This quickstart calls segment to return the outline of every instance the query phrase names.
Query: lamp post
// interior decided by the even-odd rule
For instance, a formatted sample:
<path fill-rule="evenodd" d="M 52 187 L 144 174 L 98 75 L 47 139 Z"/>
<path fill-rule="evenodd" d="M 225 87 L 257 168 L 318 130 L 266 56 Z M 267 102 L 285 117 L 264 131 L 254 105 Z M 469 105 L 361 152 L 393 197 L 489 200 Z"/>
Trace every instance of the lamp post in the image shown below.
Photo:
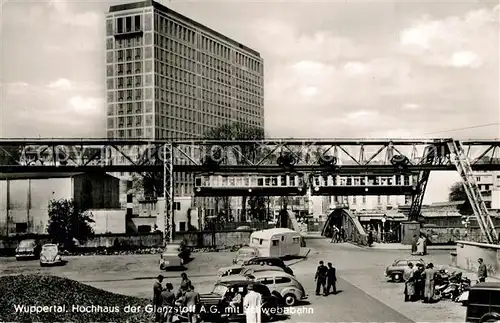
<path fill-rule="evenodd" d="M 382 224 L 382 242 L 386 243 L 385 242 L 386 240 L 385 237 L 385 225 L 387 218 L 386 220 L 387 215 L 386 217 L 385 213 L 381 220 Z"/>

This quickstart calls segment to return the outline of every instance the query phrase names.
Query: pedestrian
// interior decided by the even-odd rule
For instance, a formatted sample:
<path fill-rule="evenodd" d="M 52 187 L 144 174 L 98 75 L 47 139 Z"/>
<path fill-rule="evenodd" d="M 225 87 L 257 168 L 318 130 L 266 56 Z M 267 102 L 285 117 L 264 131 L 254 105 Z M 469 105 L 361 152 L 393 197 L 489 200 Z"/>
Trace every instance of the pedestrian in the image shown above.
<path fill-rule="evenodd" d="M 328 270 L 323 261 L 320 261 L 315 275 L 316 285 L 316 295 L 319 296 L 321 288 L 323 289 L 323 293 L 325 297 L 327 295 L 326 286 L 327 274 Z"/>
<path fill-rule="evenodd" d="M 484 260 L 481 258 L 479 258 L 478 261 L 479 266 L 478 267 L 478 273 L 477 271 L 478 281 L 481 282 L 485 282 L 487 275 L 487 268 L 485 264 L 484 265 Z"/>
<path fill-rule="evenodd" d="M 424 273 L 424 268 L 423 264 L 419 263 L 417 265 L 417 271 L 416 269 L 413 275 L 413 278 L 415 282 L 415 293 L 413 301 L 415 301 L 423 299 L 425 282 L 424 283 L 423 271 Z"/>
<path fill-rule="evenodd" d="M 340 238 L 341 242 L 345 242 L 346 238 L 345 234 L 345 230 L 342 226 L 340 229 Z"/>
<path fill-rule="evenodd" d="M 417 242 L 418 240 L 417 235 L 413 235 L 412 243 L 411 248 L 411 254 L 413 255 L 417 253 Z"/>
<path fill-rule="evenodd" d="M 161 293 L 162 302 L 163 322 L 169 323 L 173 322 L 174 311 L 175 303 L 175 295 L 172 291 L 174 286 L 170 283 L 166 283 L 166 287 L 165 288 Z"/>
<path fill-rule="evenodd" d="M 418 238 L 417 243 L 417 254 L 423 256 L 425 252 L 425 240 L 422 235 Z"/>
<path fill-rule="evenodd" d="M 424 270 L 423 275 L 425 279 L 424 296 L 423 302 L 425 303 L 429 303 L 433 301 L 434 297 L 434 292 L 435 284 L 434 286 L 436 272 L 432 263 L 427 264 L 427 269 Z"/>
<path fill-rule="evenodd" d="M 181 282 L 178 293 L 177 294 L 177 298 L 179 298 L 181 297 L 187 292 L 188 286 L 192 285 L 190 280 L 189 280 L 187 275 L 186 273 L 182 273 L 181 276 Z"/>
<path fill-rule="evenodd" d="M 188 322 L 191 323 L 197 323 L 198 315 L 198 311 L 200 303 L 200 295 L 194 289 L 194 285 L 193 287 L 191 284 L 187 286 L 186 292 L 184 300 L 184 305 L 187 310 Z"/>
<path fill-rule="evenodd" d="M 333 266 L 331 262 L 328 262 L 327 267 L 328 265 L 327 272 L 327 286 L 326 295 L 328 295 L 330 294 L 330 290 L 331 288 L 334 295 L 337 293 L 336 284 L 337 280 L 336 275 L 336 268 L 334 267 Z"/>
<path fill-rule="evenodd" d="M 153 305 L 155 312 L 155 321 L 160 323 L 161 319 L 161 313 L 162 299 L 161 294 L 163 290 L 162 283 L 164 278 L 162 275 L 158 275 L 153 287 Z"/>
<path fill-rule="evenodd" d="M 244 311 L 245 309 L 246 321 L 248 323 L 261 323 L 261 317 L 262 297 L 260 293 L 255 292 L 253 284 L 248 284 L 248 292 L 244 298 L 243 303 Z"/>
<path fill-rule="evenodd" d="M 414 297 L 415 291 L 414 274 L 414 267 L 412 262 L 409 262 L 407 267 L 405 269 L 403 275 L 403 279 L 405 282 L 404 297 L 404 301 L 406 302 L 411 301 Z"/>
<path fill-rule="evenodd" d="M 368 233 L 367 242 L 368 246 L 370 246 L 371 247 L 374 241 L 373 236 L 373 232 L 371 229 Z"/>

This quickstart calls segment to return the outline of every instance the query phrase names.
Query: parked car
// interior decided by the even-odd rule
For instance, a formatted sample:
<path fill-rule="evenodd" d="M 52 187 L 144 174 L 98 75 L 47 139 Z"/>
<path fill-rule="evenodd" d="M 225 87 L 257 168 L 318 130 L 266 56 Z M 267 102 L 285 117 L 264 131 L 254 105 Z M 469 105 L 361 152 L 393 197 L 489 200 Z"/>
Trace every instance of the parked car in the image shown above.
<path fill-rule="evenodd" d="M 467 304 L 467 308 L 465 322 L 496 322 L 500 321 L 500 283 L 494 282 L 482 282 L 484 283 L 479 283 L 473 286 L 469 289 L 469 294 Z"/>
<path fill-rule="evenodd" d="M 286 265 L 282 259 L 274 257 L 254 257 L 244 262 L 245 267 L 246 266 L 253 265 L 262 265 L 273 266 L 282 268 L 285 272 L 291 275 L 294 275 L 293 271 L 290 267 Z"/>
<path fill-rule="evenodd" d="M 262 272 L 256 272 L 251 274 L 255 281 L 265 285 L 272 291 L 270 292 L 276 291 L 282 296 L 284 303 L 288 306 L 292 306 L 296 305 L 299 300 L 304 300 L 308 298 L 304 288 L 302 285 L 295 277 L 284 272 L 272 271 L 264 271 Z"/>
<path fill-rule="evenodd" d="M 26 239 L 21 241 L 16 249 L 16 253 L 15 254 L 16 260 L 29 259 L 39 259 L 40 255 L 41 248 L 37 241 L 34 239 Z"/>
<path fill-rule="evenodd" d="M 232 265 L 234 266 L 225 267 L 218 269 L 219 278 L 235 275 L 243 275 L 243 276 L 257 272 L 268 271 L 278 271 L 285 272 L 282 268 L 274 266 L 260 265 L 251 265 L 247 266 L 241 265 Z"/>
<path fill-rule="evenodd" d="M 268 287 L 262 284 L 254 282 L 250 280 L 242 280 L 238 281 L 234 281 L 220 282 L 216 283 L 211 293 L 200 295 L 200 311 L 202 320 L 210 322 L 219 321 L 229 321 L 240 320 L 245 318 L 242 301 L 237 308 L 231 308 L 229 303 L 238 292 L 243 300 L 247 292 L 248 285 L 253 284 L 254 290 L 262 295 L 263 318 L 267 321 L 272 321 L 275 317 L 280 307 L 280 301 L 276 296 L 272 294 Z"/>
<path fill-rule="evenodd" d="M 183 243 L 169 243 L 165 248 L 163 252 L 160 257 L 160 269 L 163 270 L 174 267 L 181 267 L 189 260 L 190 256 L 190 250 L 185 247 Z"/>
<path fill-rule="evenodd" d="M 40 266 L 57 265 L 63 264 L 63 260 L 59 254 L 59 250 L 58 245 L 54 244 L 46 244 L 42 246 L 42 247 L 40 255 Z"/>
<path fill-rule="evenodd" d="M 236 254 L 235 258 L 233 260 L 233 264 L 242 264 L 246 261 L 253 258 L 258 256 L 259 255 L 259 251 L 255 248 L 254 247 L 244 246 L 239 249 Z"/>
<path fill-rule="evenodd" d="M 386 278 L 387 278 L 394 282 L 402 282 L 403 280 L 403 274 L 405 269 L 408 265 L 410 262 L 414 264 L 420 263 L 425 266 L 425 263 L 423 259 L 418 259 L 411 258 L 407 259 L 396 259 L 390 266 L 386 267 L 385 274 Z"/>

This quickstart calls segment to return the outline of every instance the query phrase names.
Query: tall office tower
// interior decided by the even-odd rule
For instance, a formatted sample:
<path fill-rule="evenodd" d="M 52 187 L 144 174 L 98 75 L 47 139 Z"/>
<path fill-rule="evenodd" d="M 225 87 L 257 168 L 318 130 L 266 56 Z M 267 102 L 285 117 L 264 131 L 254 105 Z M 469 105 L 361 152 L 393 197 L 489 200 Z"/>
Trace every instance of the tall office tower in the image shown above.
<path fill-rule="evenodd" d="M 149 139 L 154 140 L 199 138 L 209 130 L 229 122 L 239 122 L 264 128 L 263 87 L 263 61 L 259 53 L 154 1 L 149 0 L 141 2 L 112 6 L 106 16 L 106 76 L 108 109 L 107 114 L 107 138 L 126 139 Z M 185 173 L 176 177 L 176 195 L 191 195 L 192 178 Z"/>

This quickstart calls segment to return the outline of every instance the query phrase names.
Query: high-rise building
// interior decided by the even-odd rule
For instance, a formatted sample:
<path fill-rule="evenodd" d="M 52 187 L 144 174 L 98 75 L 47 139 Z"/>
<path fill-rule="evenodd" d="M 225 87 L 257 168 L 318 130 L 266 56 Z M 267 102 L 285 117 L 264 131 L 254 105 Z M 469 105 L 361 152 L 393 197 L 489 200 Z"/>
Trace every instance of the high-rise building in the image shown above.
<path fill-rule="evenodd" d="M 496 171 L 485 171 L 481 172 L 473 172 L 476 179 L 477 184 L 487 208 L 494 210 L 500 210 L 500 172 Z"/>
<path fill-rule="evenodd" d="M 107 137 L 119 139 L 182 139 L 199 138 L 209 130 L 226 123 L 239 122 L 258 127 L 264 128 L 263 85 L 263 61 L 259 53 L 213 30 L 154 1 L 149 0 L 135 3 L 111 6 L 106 18 L 106 61 L 107 109 Z M 192 178 L 185 173 L 176 177 L 176 195 L 190 195 Z"/>

